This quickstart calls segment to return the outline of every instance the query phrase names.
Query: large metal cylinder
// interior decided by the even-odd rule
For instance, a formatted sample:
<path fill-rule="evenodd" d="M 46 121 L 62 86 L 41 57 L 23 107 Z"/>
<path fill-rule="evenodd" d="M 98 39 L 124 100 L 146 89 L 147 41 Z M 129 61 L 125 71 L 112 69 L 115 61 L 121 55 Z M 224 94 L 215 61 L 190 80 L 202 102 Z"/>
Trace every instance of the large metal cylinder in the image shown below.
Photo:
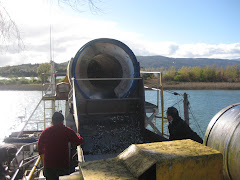
<path fill-rule="evenodd" d="M 128 46 L 117 40 L 104 38 L 91 41 L 83 46 L 69 63 L 68 68 L 68 76 L 70 79 L 74 78 L 71 84 L 72 91 L 69 95 L 71 107 L 78 133 L 83 137 L 85 142 L 82 147 L 84 153 L 85 161 L 114 157 L 130 145 L 146 142 L 159 141 L 164 138 L 145 129 L 144 125 L 145 115 L 145 97 L 143 80 L 140 76 L 140 67 L 134 54 Z"/>
<path fill-rule="evenodd" d="M 121 42 L 117 40 L 104 38 L 93 40 L 84 45 L 76 54 L 71 65 L 71 73 L 70 77 L 74 77 L 76 86 L 77 88 L 86 99 L 99 99 L 124 98 L 129 96 L 135 88 L 137 81 L 131 78 L 139 78 L 139 64 L 130 48 Z M 113 78 L 112 80 L 108 80 L 108 78 Z M 98 80 L 104 78 L 106 80 Z M 117 79 L 122 78 L 124 79 Z"/>
<path fill-rule="evenodd" d="M 204 144 L 215 149 L 220 151 L 223 155 L 223 171 L 224 177 L 225 179 L 229 179 L 236 180 L 240 178 L 240 170 L 239 172 L 240 166 L 240 125 L 240 103 L 236 104 L 234 104 L 225 108 L 219 112 L 213 117 L 208 126 L 205 135 Z"/>

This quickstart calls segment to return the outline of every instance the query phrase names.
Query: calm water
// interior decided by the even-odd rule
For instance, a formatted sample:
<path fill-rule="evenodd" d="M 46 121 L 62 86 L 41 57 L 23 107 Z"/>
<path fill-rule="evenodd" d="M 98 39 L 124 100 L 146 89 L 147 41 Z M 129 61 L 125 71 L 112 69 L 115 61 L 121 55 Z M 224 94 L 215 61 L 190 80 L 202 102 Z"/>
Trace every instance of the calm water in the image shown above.
<path fill-rule="evenodd" d="M 180 91 L 173 91 L 182 94 L 185 92 L 189 95 L 190 107 L 190 125 L 199 135 L 203 137 L 196 124 L 196 122 L 200 125 L 202 132 L 205 133 L 208 124 L 214 115 L 221 110 L 226 107 L 232 104 L 240 102 L 240 91 L 224 90 L 178 90 Z M 19 116 L 25 116 L 27 119 L 40 101 L 42 93 L 41 91 L 0 91 L 0 95 L 1 103 L 0 101 L 1 116 L 0 123 L 1 127 L 0 136 L 0 142 L 2 142 L 3 138 L 8 135 L 12 131 L 21 129 L 21 121 Z M 165 111 L 169 106 L 175 105 L 174 106 L 179 109 L 180 114 L 183 118 L 183 110 L 182 95 L 174 95 L 170 92 L 164 90 L 164 107 Z M 155 104 L 157 103 L 156 96 L 156 92 L 150 91 L 146 91 L 146 100 Z M 43 116 L 42 113 L 43 107 L 42 103 L 39 110 L 34 114 L 33 118 L 37 119 L 42 120 Z M 57 104 L 57 110 L 64 110 L 65 103 L 62 101 Z"/>
<path fill-rule="evenodd" d="M 1 98 L 0 107 L 1 113 L 0 124 L 1 128 L 0 135 L 0 141 L 1 143 L 4 137 L 9 135 L 12 131 L 17 131 L 22 129 L 24 123 L 21 123 L 21 118 L 20 120 L 19 116 L 25 116 L 25 120 L 27 120 L 30 116 L 39 102 L 40 102 L 42 95 L 42 91 L 0 91 L 0 100 Z M 33 115 L 31 119 L 39 120 L 39 121 L 43 120 L 43 106 L 44 106 L 43 102 L 42 102 L 37 110 Z M 59 101 L 56 105 L 56 110 L 65 110 L 64 107 L 65 103 L 63 101 Z M 49 106 L 51 105 L 46 103 L 46 107 L 51 107 Z M 35 128 L 36 125 L 31 125 Z M 51 114 L 48 111 L 47 114 Z M 50 116 L 47 115 L 49 118 Z"/>
<path fill-rule="evenodd" d="M 183 103 L 182 101 L 183 97 L 182 95 L 186 92 L 188 95 L 189 100 L 190 104 L 190 109 L 189 113 L 190 123 L 191 128 L 195 131 L 203 138 L 204 138 L 205 132 L 208 125 L 211 120 L 215 114 L 217 114 L 219 111 L 228 106 L 236 103 L 240 103 L 240 91 L 234 90 L 177 90 L 175 91 L 164 91 L 164 109 L 166 110 L 169 106 L 173 106 L 179 109 L 180 116 L 183 118 L 184 117 L 183 112 Z M 146 97 L 150 97 L 149 98 L 151 102 L 156 104 L 156 102 L 153 97 L 154 92 L 150 91 L 146 91 Z M 180 94 L 181 95 L 173 95 L 172 92 L 176 92 Z M 200 131 L 197 125 L 198 123 L 201 129 Z M 203 133 L 200 132 L 202 131 Z"/>

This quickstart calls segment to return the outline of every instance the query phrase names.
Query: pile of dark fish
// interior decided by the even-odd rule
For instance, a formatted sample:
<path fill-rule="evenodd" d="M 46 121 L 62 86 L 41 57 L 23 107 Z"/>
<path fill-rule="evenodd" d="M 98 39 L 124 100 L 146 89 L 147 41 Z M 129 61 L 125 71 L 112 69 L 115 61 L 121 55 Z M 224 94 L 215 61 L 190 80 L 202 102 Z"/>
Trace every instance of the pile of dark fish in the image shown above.
<path fill-rule="evenodd" d="M 82 147 L 85 154 L 99 155 L 100 154 L 108 154 L 119 153 L 126 149 L 132 144 L 143 143 L 143 139 L 141 134 L 139 118 L 136 117 L 136 115 L 117 115 L 119 116 L 108 117 L 96 118 L 89 121 L 90 123 L 80 128 L 80 133 L 83 138 L 85 142 Z"/>

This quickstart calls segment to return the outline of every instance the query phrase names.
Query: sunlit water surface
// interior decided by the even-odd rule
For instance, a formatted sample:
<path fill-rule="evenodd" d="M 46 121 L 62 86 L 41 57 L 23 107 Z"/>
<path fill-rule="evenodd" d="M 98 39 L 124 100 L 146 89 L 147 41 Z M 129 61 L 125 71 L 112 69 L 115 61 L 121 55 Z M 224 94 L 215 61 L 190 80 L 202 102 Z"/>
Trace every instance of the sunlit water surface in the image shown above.
<path fill-rule="evenodd" d="M 181 95 L 173 95 L 172 92 L 174 91 L 164 91 L 164 110 L 173 105 L 178 108 L 181 116 L 183 117 L 183 108 L 182 95 L 185 91 L 189 95 L 190 107 L 190 126 L 202 137 L 203 137 L 209 122 L 215 114 L 224 108 L 235 103 L 240 103 L 240 91 L 226 90 L 180 90 L 175 92 L 179 93 Z M 1 127 L 0 136 L 0 142 L 13 131 L 19 130 L 23 127 L 23 123 L 21 123 L 21 118 L 18 116 L 25 116 L 25 120 L 27 120 L 41 99 L 42 93 L 41 91 L 0 91 L 0 99 L 1 97 L 0 108 L 1 112 L 0 117 L 0 123 Z M 146 91 L 146 100 L 155 104 L 157 103 L 156 92 L 154 91 Z M 39 108 L 33 116 L 32 119 L 36 119 L 43 120 L 43 103 L 41 103 Z M 56 104 L 56 110 L 64 110 L 65 101 L 61 101 Z M 160 127 L 160 122 L 158 119 L 156 123 Z M 197 125 L 199 125 L 201 129 L 200 131 Z"/>
<path fill-rule="evenodd" d="M 17 131 L 21 130 L 25 123 L 21 121 L 21 119 L 24 121 L 28 120 L 34 110 L 40 101 L 42 96 L 42 91 L 0 91 L 0 100 L 1 98 L 0 107 L 1 112 L 0 117 L 0 124 L 1 128 L 0 135 L 0 142 L 13 131 Z M 39 120 L 39 121 L 43 120 L 43 113 L 44 105 L 42 101 L 39 106 L 35 112 L 32 116 L 31 120 Z M 63 101 L 59 101 L 61 102 L 56 103 L 56 110 L 65 110 L 64 107 L 65 103 Z M 46 111 L 46 116 L 50 117 L 50 111 L 48 111 L 50 110 Z M 50 102 L 46 102 L 46 107 L 50 107 Z M 36 124 L 31 124 L 32 127 L 35 128 Z M 23 118 L 20 117 L 25 117 Z"/>

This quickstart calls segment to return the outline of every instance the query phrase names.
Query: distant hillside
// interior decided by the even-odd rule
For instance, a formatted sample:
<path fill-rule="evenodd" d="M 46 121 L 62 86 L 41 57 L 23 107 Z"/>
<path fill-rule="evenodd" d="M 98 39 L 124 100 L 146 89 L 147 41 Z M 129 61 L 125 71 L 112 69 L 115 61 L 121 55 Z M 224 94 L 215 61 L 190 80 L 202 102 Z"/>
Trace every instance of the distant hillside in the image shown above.
<path fill-rule="evenodd" d="M 20 65 L 10 66 L 0 67 L 0 76 L 8 77 L 9 76 L 27 77 L 38 76 L 37 73 L 37 69 L 40 64 L 24 64 Z M 68 62 L 63 62 L 65 63 L 55 63 L 55 66 L 57 73 L 63 73 L 63 74 L 67 72 L 67 66 Z"/>
<path fill-rule="evenodd" d="M 140 63 L 140 67 L 143 68 L 158 68 L 163 67 L 168 69 L 169 67 L 173 66 L 177 69 L 180 69 L 182 66 L 193 67 L 195 66 L 204 67 L 208 65 L 217 65 L 215 66 L 220 67 L 222 66 L 224 68 L 229 65 L 238 65 L 240 68 L 240 61 L 239 59 L 233 60 L 224 59 L 220 59 L 200 58 L 170 58 L 162 56 L 137 56 L 137 59 Z"/>
<path fill-rule="evenodd" d="M 224 59 L 220 59 L 198 58 L 170 58 L 162 56 L 137 56 L 137 59 L 140 63 L 140 67 L 143 68 L 158 68 L 163 67 L 167 69 L 173 66 L 177 69 L 179 69 L 183 66 L 190 67 L 198 66 L 199 67 L 204 67 L 214 65 L 225 68 L 229 65 L 237 65 L 239 69 L 240 67 L 240 59 L 230 60 Z M 37 76 L 37 68 L 40 64 L 21 64 L 23 65 L 10 66 L 0 67 L 0 76 L 13 76 L 26 77 Z M 66 73 L 67 71 L 67 66 L 68 62 L 63 62 L 65 63 L 56 63 L 55 68 L 56 66 L 56 71 L 59 73 Z"/>

